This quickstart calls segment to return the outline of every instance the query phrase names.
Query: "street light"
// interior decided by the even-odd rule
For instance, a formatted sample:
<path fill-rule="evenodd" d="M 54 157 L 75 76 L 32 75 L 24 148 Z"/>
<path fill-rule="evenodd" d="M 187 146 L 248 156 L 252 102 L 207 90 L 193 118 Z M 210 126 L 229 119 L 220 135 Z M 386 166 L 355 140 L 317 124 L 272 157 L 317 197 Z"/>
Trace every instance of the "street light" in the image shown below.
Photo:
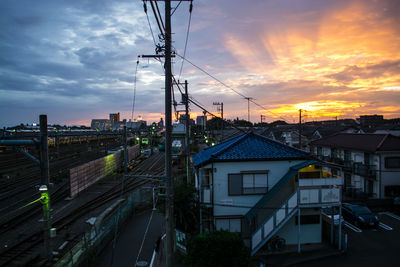
<path fill-rule="evenodd" d="M 39 189 L 39 191 L 41 194 L 40 201 L 42 204 L 43 211 L 44 231 L 44 239 L 45 253 L 47 258 L 51 263 L 52 255 L 50 240 L 50 230 L 51 226 L 50 219 L 50 198 L 48 190 L 48 187 L 45 185 L 41 185 Z"/>

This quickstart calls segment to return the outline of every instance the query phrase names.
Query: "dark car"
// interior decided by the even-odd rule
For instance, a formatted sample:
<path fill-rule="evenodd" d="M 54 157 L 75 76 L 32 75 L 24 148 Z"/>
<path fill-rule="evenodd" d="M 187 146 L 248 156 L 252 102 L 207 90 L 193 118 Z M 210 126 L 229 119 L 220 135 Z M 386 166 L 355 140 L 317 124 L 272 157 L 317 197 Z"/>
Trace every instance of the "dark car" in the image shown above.
<path fill-rule="evenodd" d="M 357 226 L 364 227 L 377 227 L 379 223 L 379 218 L 374 214 L 371 211 L 368 207 L 361 205 L 357 205 L 345 203 L 343 203 L 342 208 L 342 214 L 345 220 L 346 220 L 352 223 Z"/>

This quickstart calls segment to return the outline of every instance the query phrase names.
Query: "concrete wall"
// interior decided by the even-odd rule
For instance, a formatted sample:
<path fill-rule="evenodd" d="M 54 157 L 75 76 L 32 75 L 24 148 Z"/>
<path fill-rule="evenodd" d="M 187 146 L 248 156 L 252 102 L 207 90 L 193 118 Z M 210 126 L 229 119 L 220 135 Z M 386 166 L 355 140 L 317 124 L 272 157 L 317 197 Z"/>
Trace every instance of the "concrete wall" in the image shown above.
<path fill-rule="evenodd" d="M 380 187 L 381 198 L 388 197 L 386 196 L 385 195 L 385 186 L 396 185 L 400 185 L 400 168 L 385 168 L 385 158 L 388 157 L 399 157 L 400 153 L 398 152 L 382 152 L 380 156 L 381 161 L 380 162 L 380 170 L 377 175 L 381 178 L 381 189 Z"/>
<path fill-rule="evenodd" d="M 322 243 L 322 238 L 321 217 L 319 224 L 306 224 L 300 225 L 300 240 L 301 244 L 308 243 Z M 298 240 L 298 225 L 296 225 L 296 213 L 277 233 L 277 235 L 285 239 L 287 244 L 297 244 Z M 308 209 L 301 209 L 301 215 L 317 215 L 321 216 L 320 214 L 320 210 Z"/>
<path fill-rule="evenodd" d="M 70 195 L 72 198 L 79 194 L 82 191 L 99 180 L 110 174 L 115 170 L 121 167 L 123 163 L 123 151 L 120 151 L 102 158 L 89 162 L 74 168 L 70 169 Z M 140 153 L 138 146 L 128 147 L 128 159 L 131 160 L 137 157 Z"/>
<path fill-rule="evenodd" d="M 214 168 L 213 175 L 213 190 L 214 212 L 214 216 L 243 215 L 260 200 L 263 195 L 252 195 L 230 196 L 228 194 L 228 174 L 239 173 L 242 171 L 268 170 L 268 188 L 270 189 L 286 174 L 290 167 L 305 161 L 299 160 L 294 161 L 274 161 L 246 162 L 214 163 L 214 165 L 209 164 L 204 168 Z"/>

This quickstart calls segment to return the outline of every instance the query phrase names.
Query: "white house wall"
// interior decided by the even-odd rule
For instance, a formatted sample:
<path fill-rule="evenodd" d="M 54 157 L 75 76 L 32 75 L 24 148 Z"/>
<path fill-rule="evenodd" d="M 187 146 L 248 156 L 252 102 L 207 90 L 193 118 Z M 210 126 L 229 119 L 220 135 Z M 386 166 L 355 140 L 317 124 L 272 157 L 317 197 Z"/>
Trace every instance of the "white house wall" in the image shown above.
<path fill-rule="evenodd" d="M 290 167 L 305 161 L 297 160 L 294 161 L 276 161 L 244 162 L 214 163 L 213 182 L 214 217 L 215 216 L 244 215 L 261 199 L 263 195 L 253 195 L 231 196 L 228 195 L 228 174 L 239 173 L 242 171 L 265 170 L 269 170 L 268 177 L 268 186 L 269 190 L 286 174 Z M 209 167 L 212 165 L 210 164 L 205 167 Z"/>
<path fill-rule="evenodd" d="M 322 232 L 321 223 L 317 224 L 306 224 L 300 226 L 300 241 L 302 244 L 307 243 L 322 243 Z M 293 244 L 297 244 L 298 240 L 298 225 L 296 225 L 296 215 L 291 218 L 277 233 L 277 235 L 285 239 L 287 245 Z M 301 209 L 301 215 L 317 215 L 321 216 L 320 214 L 320 210 L 308 209 Z"/>
<path fill-rule="evenodd" d="M 378 172 L 378 177 L 381 176 L 381 197 L 385 196 L 385 186 L 394 185 L 400 185 L 400 168 L 388 168 L 390 169 L 385 168 L 385 158 L 388 157 L 400 157 L 400 153 L 396 152 L 385 152 L 387 153 L 382 153 L 380 158 L 381 158 L 380 166 L 381 172 Z"/>

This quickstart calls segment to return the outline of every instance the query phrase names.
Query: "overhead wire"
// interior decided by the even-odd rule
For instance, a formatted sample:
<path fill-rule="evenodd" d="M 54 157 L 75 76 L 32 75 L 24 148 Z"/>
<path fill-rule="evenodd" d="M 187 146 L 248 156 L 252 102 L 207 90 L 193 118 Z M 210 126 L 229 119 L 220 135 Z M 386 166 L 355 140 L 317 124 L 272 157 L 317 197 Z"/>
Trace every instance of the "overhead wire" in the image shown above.
<path fill-rule="evenodd" d="M 155 5 L 157 12 L 158 13 L 161 25 L 165 33 L 165 28 L 164 23 L 162 19 L 162 16 L 159 9 L 157 1 L 153 1 L 155 2 Z M 153 0 L 149 0 L 151 1 Z"/>
<path fill-rule="evenodd" d="M 139 60 L 137 60 L 136 65 L 135 73 L 134 78 L 134 90 L 133 101 L 132 108 L 131 121 L 133 121 L 135 106 L 136 93 L 137 81 L 137 73 L 139 62 Z"/>
<path fill-rule="evenodd" d="M 148 15 L 147 10 L 147 6 L 145 1 L 143 1 L 144 11 L 146 15 L 147 20 L 150 30 L 154 44 L 155 48 L 157 45 L 154 35 L 151 25 Z"/>
<path fill-rule="evenodd" d="M 173 10 L 171 14 L 171 18 L 175 12 L 178 8 L 179 6 L 182 2 L 181 0 Z"/>
<path fill-rule="evenodd" d="M 186 53 L 187 49 L 188 40 L 190 29 L 191 21 L 193 6 L 192 1 L 190 2 L 189 13 L 189 20 L 187 30 L 185 43 L 183 57 L 184 58 L 186 57 Z M 182 61 L 182 63 L 180 69 L 178 81 L 180 78 L 182 73 L 184 62 L 183 58 Z"/>
<path fill-rule="evenodd" d="M 158 26 L 161 34 L 165 40 L 165 35 L 164 33 L 165 29 L 163 24 L 162 27 L 160 23 L 161 17 L 159 20 L 157 13 L 157 12 L 154 5 L 152 0 L 150 0 L 150 2 L 152 9 L 154 15 Z"/>
<path fill-rule="evenodd" d="M 184 55 L 183 56 L 179 54 L 179 53 L 175 51 L 175 55 L 176 55 L 182 59 L 182 64 L 181 66 L 179 78 L 180 78 L 183 66 L 183 62 L 186 61 L 190 64 L 218 82 L 225 87 L 236 93 L 238 95 L 242 97 L 242 98 L 249 99 L 249 101 L 257 106 L 263 110 L 271 114 L 275 117 L 279 118 L 286 122 L 287 119 L 286 119 L 279 115 L 269 110 L 260 104 L 259 104 L 252 99 L 239 92 L 239 91 L 228 85 L 216 77 L 192 62 L 185 57 L 187 46 L 188 37 L 190 30 L 190 26 L 192 10 L 193 6 L 192 5 L 192 0 L 191 2 L 189 12 L 190 12 L 189 21 L 187 32 L 187 37 L 185 43 Z M 161 15 L 158 8 L 157 1 L 155 1 L 157 6 L 158 12 L 156 12 L 155 8 L 153 4 L 152 0 L 150 0 L 150 2 L 152 6 L 153 12 L 156 18 L 157 23 L 162 36 L 165 38 L 164 31 L 165 30 L 161 16 Z M 157 14 L 158 13 L 160 17 L 161 18 L 158 18 Z M 161 20 L 161 25 L 160 23 Z"/>
<path fill-rule="evenodd" d="M 186 61 L 193 66 L 207 75 L 218 82 L 222 85 L 231 90 L 240 96 L 246 99 L 247 99 L 250 97 L 248 97 L 241 93 L 237 90 L 223 82 L 219 79 L 214 76 L 208 72 L 192 62 L 186 58 L 182 56 L 176 52 L 176 55 Z M 284 121 L 286 121 L 286 119 L 267 109 L 250 98 L 251 99 L 248 100 L 257 106 L 270 113 L 276 117 L 280 118 Z"/>

